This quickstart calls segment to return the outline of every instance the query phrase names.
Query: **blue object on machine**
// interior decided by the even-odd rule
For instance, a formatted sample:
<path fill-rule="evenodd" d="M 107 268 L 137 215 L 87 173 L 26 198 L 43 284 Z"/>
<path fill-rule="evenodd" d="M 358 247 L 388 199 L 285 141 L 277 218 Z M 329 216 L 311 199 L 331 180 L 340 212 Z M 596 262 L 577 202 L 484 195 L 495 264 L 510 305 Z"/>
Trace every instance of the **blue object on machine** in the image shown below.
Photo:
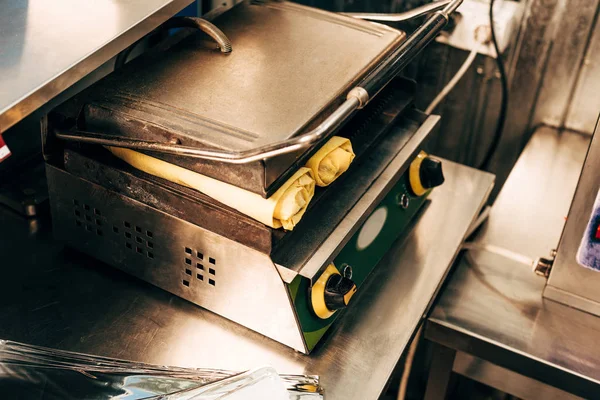
<path fill-rule="evenodd" d="M 189 5 L 179 12 L 176 16 L 187 16 L 200 17 L 199 13 L 198 0 L 196 0 L 191 4 Z"/>
<path fill-rule="evenodd" d="M 591 216 L 583 236 L 577 255 L 577 261 L 581 266 L 595 270 L 600 272 L 600 191 L 599 191 L 595 201 Z"/>

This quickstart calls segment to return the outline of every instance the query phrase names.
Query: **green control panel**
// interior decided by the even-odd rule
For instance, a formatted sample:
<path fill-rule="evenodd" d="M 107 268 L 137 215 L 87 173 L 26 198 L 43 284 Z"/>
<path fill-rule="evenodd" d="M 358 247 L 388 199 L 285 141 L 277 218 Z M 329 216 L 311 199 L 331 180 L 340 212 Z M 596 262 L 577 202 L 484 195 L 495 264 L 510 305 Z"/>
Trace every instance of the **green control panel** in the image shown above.
<path fill-rule="evenodd" d="M 443 180 L 440 162 L 421 152 L 397 183 L 371 213 L 367 219 L 335 258 L 332 264 L 311 284 L 310 279 L 298 275 L 288 286 L 304 336 L 309 352 L 314 348 L 354 295 L 361 287 L 375 267 L 395 242 L 407 229 L 411 221 L 425 202 L 432 188 L 441 184 Z"/>

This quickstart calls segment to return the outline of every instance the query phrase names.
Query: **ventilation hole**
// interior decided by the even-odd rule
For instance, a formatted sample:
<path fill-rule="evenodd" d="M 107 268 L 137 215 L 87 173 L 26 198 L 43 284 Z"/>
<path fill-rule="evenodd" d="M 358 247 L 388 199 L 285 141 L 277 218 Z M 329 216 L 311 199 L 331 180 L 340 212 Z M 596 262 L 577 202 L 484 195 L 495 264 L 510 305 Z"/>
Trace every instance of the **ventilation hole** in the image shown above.
<path fill-rule="evenodd" d="M 198 280 L 203 281 L 203 275 L 202 275 L 198 273 L 197 276 L 196 274 Z"/>
<path fill-rule="evenodd" d="M 154 258 L 154 254 L 152 252 L 148 252 L 147 254 L 148 258 L 152 259 Z"/>
<path fill-rule="evenodd" d="M 87 215 L 85 215 L 85 220 L 91 222 L 92 220 L 91 216 Z"/>
<path fill-rule="evenodd" d="M 75 210 L 74 212 L 77 217 L 80 217 L 81 215 L 80 211 L 79 210 Z"/>
<path fill-rule="evenodd" d="M 91 232 L 92 230 L 91 226 L 88 224 L 86 224 L 85 227 L 86 230 Z"/>
<path fill-rule="evenodd" d="M 99 215 L 97 216 L 101 216 L 101 214 L 100 210 L 99 210 L 95 208 L 94 209 L 94 214 Z"/>
<path fill-rule="evenodd" d="M 209 259 L 209 263 L 214 265 L 215 263 L 216 265 L 216 260 L 214 258 L 210 257 Z"/>
<path fill-rule="evenodd" d="M 192 250 L 190 248 L 186 247 L 185 249 L 185 253 L 190 254 L 192 254 Z"/>
<path fill-rule="evenodd" d="M 192 275 L 192 271 L 189 269 L 185 269 L 185 272 L 186 274 L 191 276 Z"/>
<path fill-rule="evenodd" d="M 132 244 L 128 242 L 127 241 L 126 246 L 127 248 L 132 249 Z"/>
<path fill-rule="evenodd" d="M 124 226 L 127 228 L 131 228 L 131 226 L 129 222 L 125 221 L 124 222 Z"/>
<path fill-rule="evenodd" d="M 143 252 L 142 248 L 140 247 L 136 247 L 136 252 L 140 254 Z"/>
<path fill-rule="evenodd" d="M 143 232 L 142 231 L 142 230 L 139 226 L 135 226 L 135 231 L 139 233 Z"/>
<path fill-rule="evenodd" d="M 96 232 L 98 236 L 103 236 L 103 231 L 101 229 L 97 229 Z"/>
<path fill-rule="evenodd" d="M 153 236 L 153 232 L 149 231 L 146 231 L 146 235 L 150 238 L 154 237 Z"/>
<path fill-rule="evenodd" d="M 102 226 L 102 221 L 98 219 L 95 220 L 96 224 L 96 225 L 101 226 Z"/>
<path fill-rule="evenodd" d="M 132 234 L 130 232 L 126 232 L 124 233 L 126 238 L 129 239 L 133 238 L 132 237 Z"/>
<path fill-rule="evenodd" d="M 148 241 L 147 243 L 147 247 L 152 248 L 154 247 L 153 242 Z"/>
<path fill-rule="evenodd" d="M 190 265 L 192 264 L 192 260 L 188 258 L 186 258 L 185 261 L 186 264 Z"/>
<path fill-rule="evenodd" d="M 114 226 L 113 227 L 113 232 L 115 233 L 119 233 L 119 231 L 118 227 Z"/>
<path fill-rule="evenodd" d="M 76 206 L 80 205 L 79 204 L 78 200 L 73 199 L 73 204 Z"/>
<path fill-rule="evenodd" d="M 76 225 L 80 227 L 82 226 L 82 225 L 81 221 L 77 220 L 76 221 Z"/>
<path fill-rule="evenodd" d="M 209 279 L 209 284 L 213 286 L 217 285 L 216 284 L 215 280 L 211 279 Z"/>
<path fill-rule="evenodd" d="M 215 275 L 215 269 L 211 268 L 209 268 L 209 272 L 211 275 Z"/>
<path fill-rule="evenodd" d="M 188 287 L 190 286 L 190 282 L 184 279 L 182 282 L 184 286 Z"/>
<path fill-rule="evenodd" d="M 203 270 L 204 270 L 204 268 L 203 264 L 199 263 L 197 263 L 196 266 L 198 269 Z"/>
<path fill-rule="evenodd" d="M 198 251 L 197 254 L 197 258 L 201 259 L 201 260 L 203 259 L 203 255 L 202 253 Z"/>
<path fill-rule="evenodd" d="M 84 208 L 87 212 L 88 211 L 90 210 L 90 206 L 86 204 L 84 204 Z"/>
<path fill-rule="evenodd" d="M 139 236 L 136 236 L 136 242 L 141 243 L 143 243 L 143 239 Z"/>

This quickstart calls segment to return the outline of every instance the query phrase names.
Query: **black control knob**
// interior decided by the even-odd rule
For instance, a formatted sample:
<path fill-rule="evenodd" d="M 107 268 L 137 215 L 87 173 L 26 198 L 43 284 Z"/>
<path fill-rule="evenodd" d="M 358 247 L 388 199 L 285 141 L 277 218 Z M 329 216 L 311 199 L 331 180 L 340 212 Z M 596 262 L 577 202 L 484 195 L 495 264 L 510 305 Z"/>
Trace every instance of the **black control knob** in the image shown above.
<path fill-rule="evenodd" d="M 332 311 L 347 307 L 348 304 L 351 298 L 357 290 L 356 284 L 350 279 L 338 274 L 334 274 L 329 277 L 325 286 L 324 297 L 326 307 Z"/>
<path fill-rule="evenodd" d="M 442 162 L 439 160 L 428 156 L 423 158 L 420 166 L 419 175 L 422 187 L 426 189 L 430 189 L 439 186 L 443 184 L 445 180 L 442 168 Z"/>

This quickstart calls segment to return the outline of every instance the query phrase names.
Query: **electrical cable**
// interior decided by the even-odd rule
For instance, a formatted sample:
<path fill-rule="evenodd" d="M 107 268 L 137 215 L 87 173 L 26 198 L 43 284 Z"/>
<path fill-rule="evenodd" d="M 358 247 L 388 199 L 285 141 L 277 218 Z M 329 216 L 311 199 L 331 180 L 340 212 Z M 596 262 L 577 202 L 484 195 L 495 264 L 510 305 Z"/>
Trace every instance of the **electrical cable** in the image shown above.
<path fill-rule="evenodd" d="M 476 58 L 477 55 L 482 46 L 488 44 L 491 40 L 491 29 L 486 25 L 479 25 L 474 32 L 474 36 L 475 44 L 466 59 L 452 78 L 428 106 L 425 111 L 426 114 L 431 114 L 443 99 L 450 93 L 465 74 Z"/>
<path fill-rule="evenodd" d="M 481 42 L 477 42 L 457 72 L 442 90 L 428 106 L 425 111 L 426 114 L 431 114 L 434 110 L 439 104 L 457 84 L 467 71 L 475 59 L 482 44 Z"/>
<path fill-rule="evenodd" d="M 486 243 L 480 242 L 468 242 L 463 244 L 461 248 L 464 250 L 478 250 L 487 252 L 495 254 L 506 258 L 525 265 L 531 267 L 534 265 L 534 260 L 524 255 L 505 248 Z"/>
<path fill-rule="evenodd" d="M 407 392 L 409 380 L 415 356 L 421 337 L 423 328 L 423 324 L 421 324 L 409 348 L 405 362 L 404 368 L 399 387 L 398 395 L 396 400 L 405 400 Z"/>
<path fill-rule="evenodd" d="M 506 118 L 507 107 L 509 94 L 508 89 L 507 77 L 502 56 L 498 44 L 494 24 L 494 17 L 493 12 L 495 0 L 490 0 L 489 12 L 489 16 L 491 31 L 491 38 L 496 54 L 496 62 L 500 75 L 501 89 L 502 89 L 500 110 L 495 132 L 491 143 L 478 169 L 487 170 L 489 165 L 498 148 L 502 135 Z"/>

